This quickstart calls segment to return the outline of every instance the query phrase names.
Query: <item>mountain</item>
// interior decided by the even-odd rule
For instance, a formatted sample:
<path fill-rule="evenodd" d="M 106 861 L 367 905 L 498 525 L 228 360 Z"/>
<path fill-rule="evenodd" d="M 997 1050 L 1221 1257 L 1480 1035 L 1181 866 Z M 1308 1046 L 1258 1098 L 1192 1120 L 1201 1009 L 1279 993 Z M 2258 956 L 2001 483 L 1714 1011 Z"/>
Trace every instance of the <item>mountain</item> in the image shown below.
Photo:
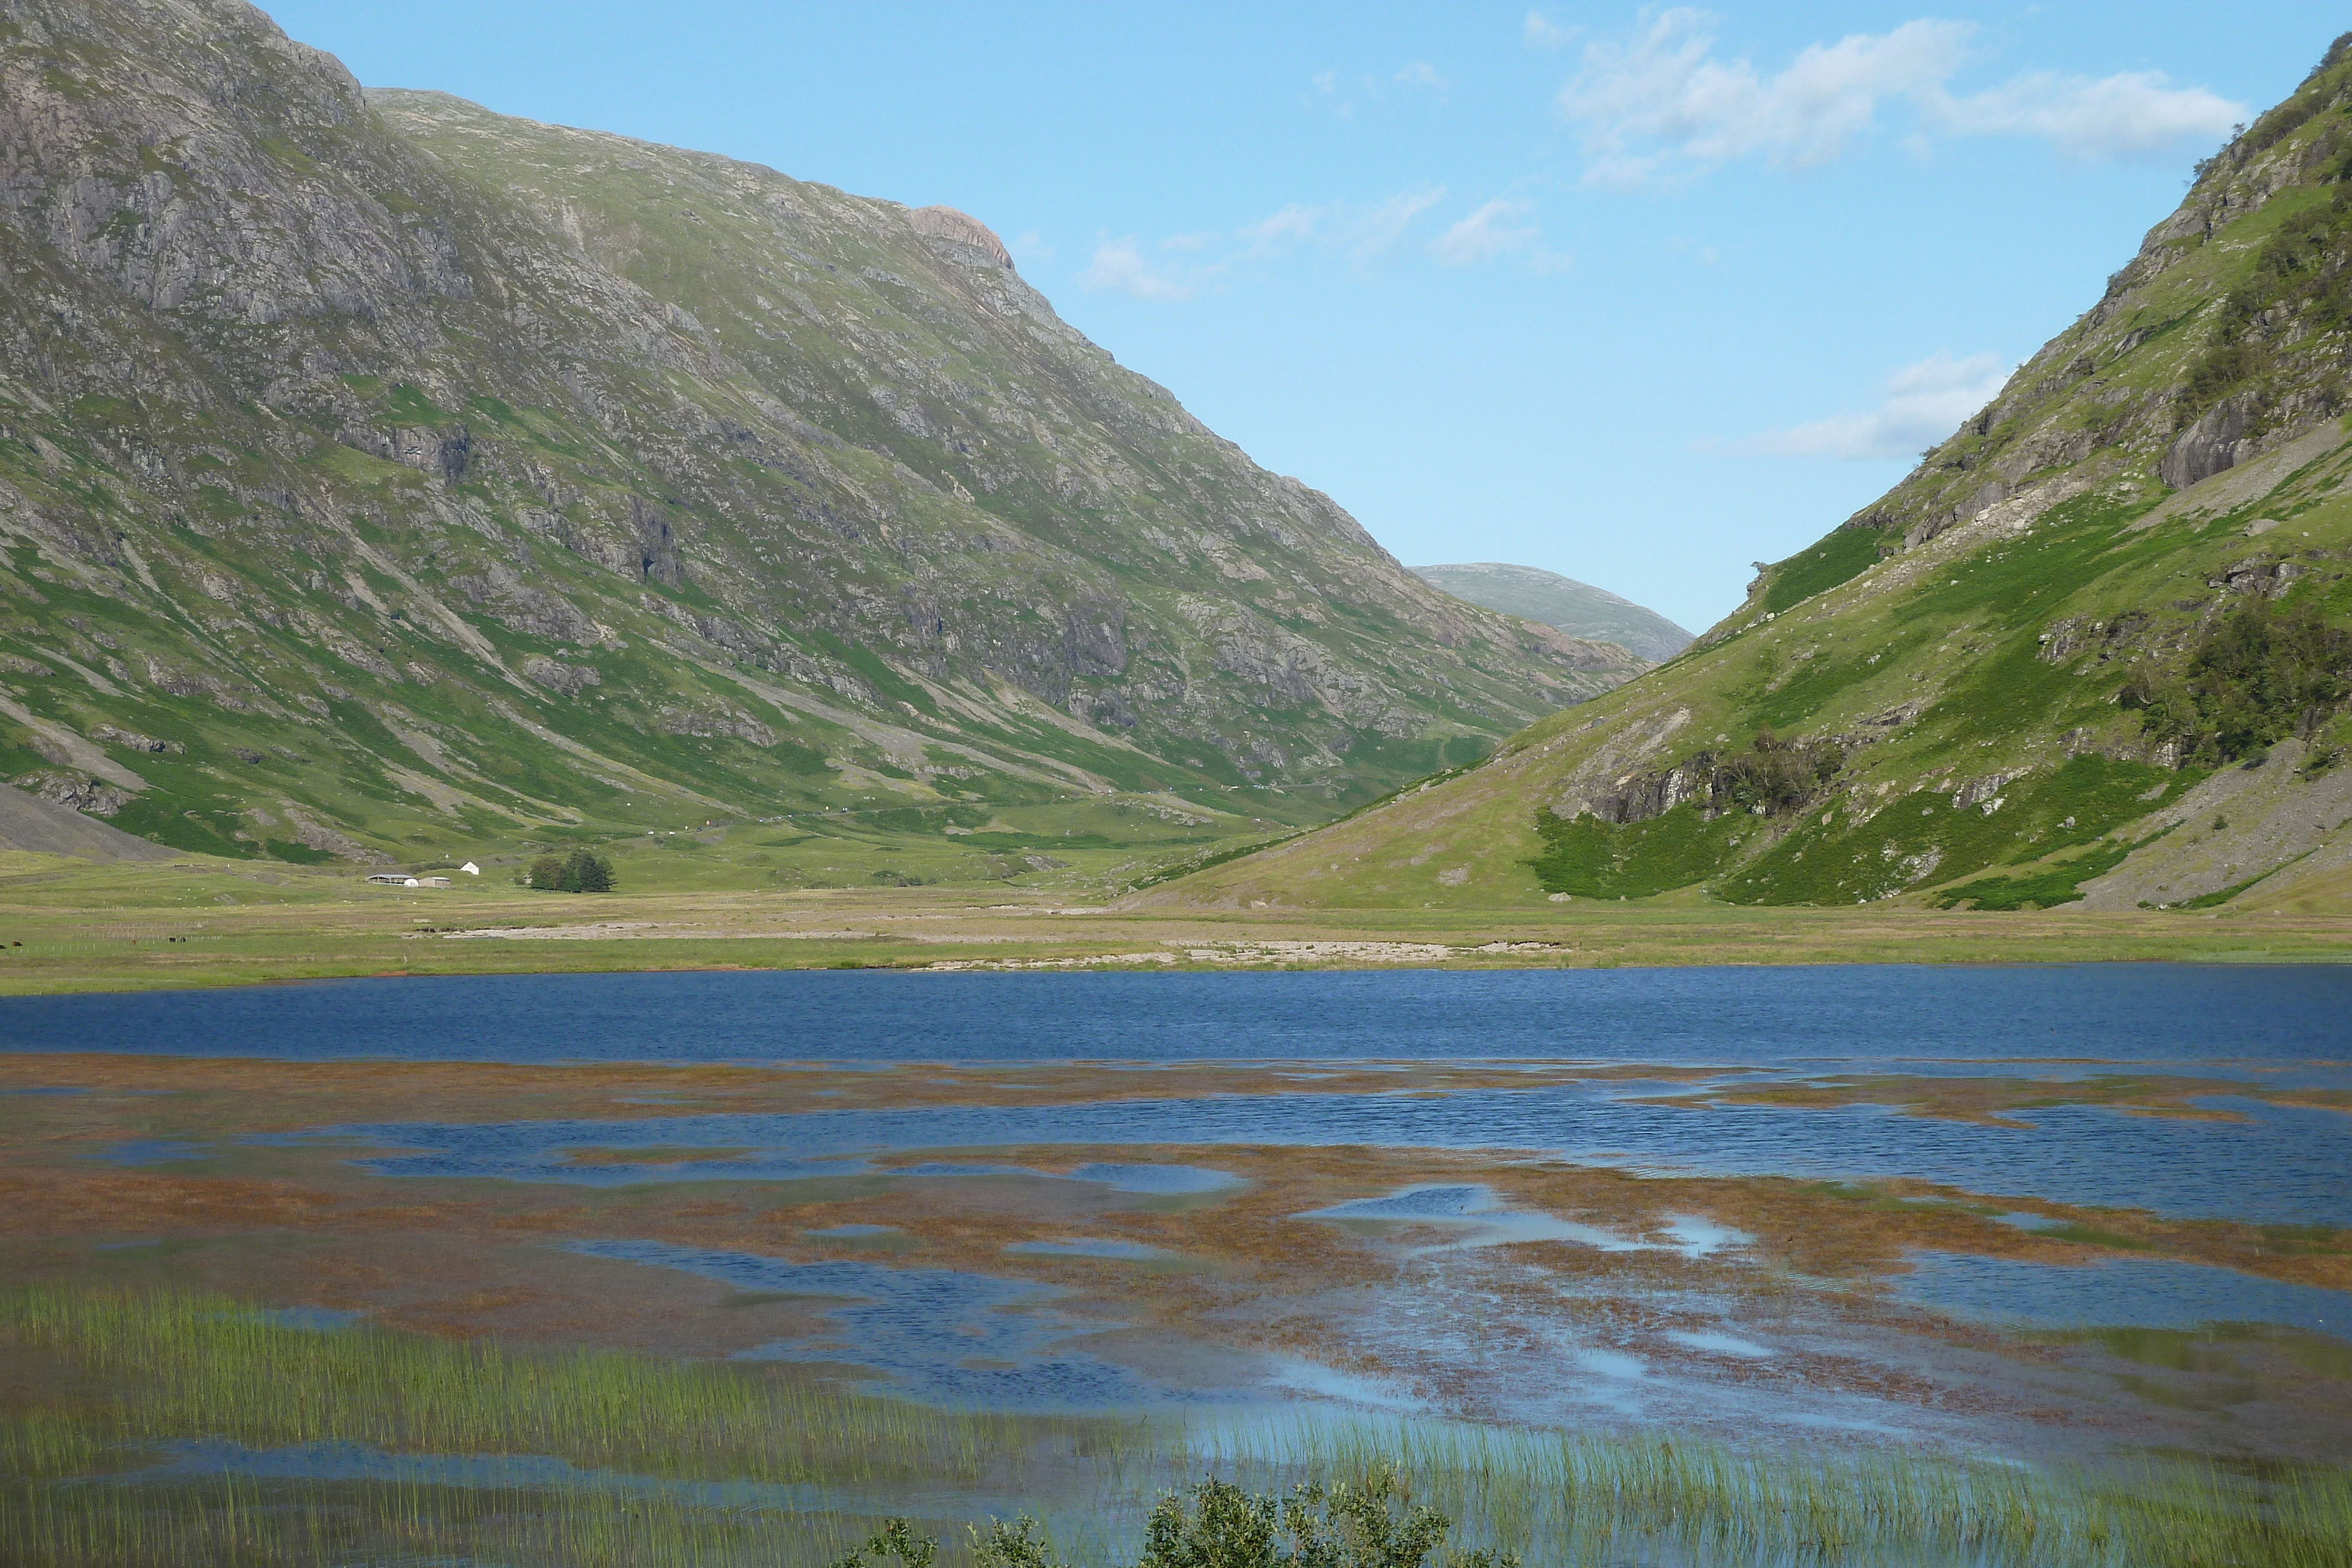
<path fill-rule="evenodd" d="M 1156 894 L 1197 902 L 1517 904 L 1646 897 L 1685 888 L 1742 904 L 1849 904 L 1905 895 L 1990 910 L 2082 901 L 2095 908 L 2286 903 L 2352 890 L 2352 455 L 2345 415 L 2352 329 L 2352 47 L 2348 34 L 2295 92 L 2201 164 L 2180 209 L 2155 227 L 2093 307 L 2021 367 L 2000 393 L 1889 493 L 1805 550 L 1759 573 L 1743 605 L 1671 665 L 1521 732 L 1485 764 Z"/>
<path fill-rule="evenodd" d="M 1060 319 L 984 225 L 960 212 L 867 199 L 724 158 L 512 119 L 432 92 L 373 92 L 236 0 L 0 0 L 0 778 L 157 841 L 229 855 L 373 860 L 677 821 L 948 804 L 984 823 L 993 803 L 1124 796 L 1192 821 L 1202 799 L 1296 822 L 1332 814 L 1613 685 L 1640 667 L 1625 653 L 1464 604 L 1412 578 L 1326 496 L 1263 469 Z"/>
<path fill-rule="evenodd" d="M 1653 611 L 1603 590 L 1541 569 L 1492 562 L 1412 567 L 1413 574 L 1461 600 L 1551 626 L 1576 637 L 1614 643 L 1654 664 L 1672 658 L 1693 642 L 1693 634 Z"/>

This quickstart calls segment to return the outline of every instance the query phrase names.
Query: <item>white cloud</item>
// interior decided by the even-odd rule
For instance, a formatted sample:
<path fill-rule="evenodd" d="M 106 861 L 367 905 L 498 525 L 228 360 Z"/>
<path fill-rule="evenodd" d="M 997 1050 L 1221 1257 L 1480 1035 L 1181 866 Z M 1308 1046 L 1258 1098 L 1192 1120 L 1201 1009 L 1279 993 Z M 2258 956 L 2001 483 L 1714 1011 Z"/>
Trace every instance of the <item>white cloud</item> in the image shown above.
<path fill-rule="evenodd" d="M 1250 255 L 1258 255 L 1286 249 L 1290 245 L 1314 236 L 1333 210 L 1328 207 L 1311 207 L 1292 202 L 1265 218 L 1242 227 L 1239 236 L 1251 242 Z"/>
<path fill-rule="evenodd" d="M 1437 259 L 1449 266 L 1462 266 L 1489 260 L 1507 252 L 1534 246 L 1540 231 L 1534 225 L 1517 223 L 1534 211 L 1534 203 L 1496 197 L 1451 226 L 1431 247 Z"/>
<path fill-rule="evenodd" d="M 1410 87 L 1423 87 L 1443 91 L 1453 85 L 1450 79 L 1444 76 L 1426 61 L 1415 60 L 1408 64 L 1395 74 L 1394 79 L 1397 83 Z"/>
<path fill-rule="evenodd" d="M 1034 262 L 1051 259 L 1055 253 L 1052 245 L 1033 230 L 1024 232 L 1008 242 L 1007 247 L 1017 259 L 1026 262 Z"/>
<path fill-rule="evenodd" d="M 1964 422 L 1997 397 L 2013 369 L 1990 351 L 1958 360 L 1942 350 L 1892 373 L 1883 383 L 1878 405 L 1862 413 L 1839 414 L 1734 442 L 1728 450 L 1748 455 L 1854 459 L 1911 456 L 1947 439 Z"/>
<path fill-rule="evenodd" d="M 1195 291 L 1193 286 L 1164 272 L 1155 271 L 1142 256 L 1134 238 L 1103 242 L 1097 248 L 1088 269 L 1078 278 L 1082 287 L 1119 292 L 1139 299 L 1160 301 L 1179 301 L 1191 298 Z"/>
<path fill-rule="evenodd" d="M 2159 73 L 2122 74 L 2101 80 L 2031 72 L 1982 92 L 1955 97 L 1948 85 L 1967 63 L 1973 24 L 1918 19 L 1881 36 L 1860 34 L 1804 48 L 1784 70 L 1767 76 L 1746 58 L 1718 58 L 1713 16 L 1676 7 L 1650 15 L 1630 40 L 1596 40 L 1586 47 L 1582 67 L 1558 95 L 1561 112 L 1583 128 L 1589 184 L 1632 186 L 1754 155 L 1790 168 L 1827 162 L 1875 124 L 1883 105 L 1912 103 L 1923 126 L 1954 135 L 2019 134 L 2041 137 L 2069 155 L 2085 159 L 2162 153 L 2186 137 L 2217 137 L 2245 111 L 2203 89 L 2172 89 Z"/>
<path fill-rule="evenodd" d="M 1328 96 L 1337 92 L 1337 70 L 1333 68 L 1316 73 L 1310 79 L 1312 85 L 1320 92 Z"/>
<path fill-rule="evenodd" d="M 1583 32 L 1581 26 L 1563 26 L 1553 23 L 1538 12 L 1531 9 L 1527 13 L 1522 30 L 1522 41 L 1527 47 L 1549 50 L 1562 48 Z"/>
<path fill-rule="evenodd" d="M 1371 256 L 1391 248 L 1419 215 L 1442 201 L 1447 193 L 1444 186 L 1435 186 L 1390 196 L 1362 214 L 1349 227 L 1349 240 L 1358 256 Z"/>
<path fill-rule="evenodd" d="M 2160 155 L 2190 139 L 2216 141 L 2246 118 L 2245 108 L 2200 88 L 2172 89 L 2162 72 L 2122 74 L 2097 80 L 2043 73 L 2024 74 L 2000 87 L 1936 105 L 1936 117 L 1958 134 L 2022 134 L 2042 137 L 2066 155 L 2087 161 Z"/>

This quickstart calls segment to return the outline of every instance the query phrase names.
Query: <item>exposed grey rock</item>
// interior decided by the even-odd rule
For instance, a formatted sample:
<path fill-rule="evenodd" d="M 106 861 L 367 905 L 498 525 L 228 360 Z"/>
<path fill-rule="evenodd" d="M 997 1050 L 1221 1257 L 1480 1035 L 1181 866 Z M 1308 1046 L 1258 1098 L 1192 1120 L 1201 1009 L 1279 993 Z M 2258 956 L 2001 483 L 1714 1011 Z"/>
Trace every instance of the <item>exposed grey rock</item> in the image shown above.
<path fill-rule="evenodd" d="M 46 770 L 25 775 L 13 781 L 16 787 L 41 799 L 91 816 L 112 817 L 135 798 L 132 794 L 110 783 L 71 772 Z"/>
<path fill-rule="evenodd" d="M 103 745 L 113 745 L 149 754 L 184 753 L 185 748 L 183 744 L 149 736 L 109 724 L 100 724 L 89 732 L 90 738 Z"/>
<path fill-rule="evenodd" d="M 729 737 L 739 738 L 759 747 L 772 747 L 778 737 L 771 727 L 735 710 L 712 711 L 666 707 L 659 717 L 660 728 L 670 734 L 711 738 Z"/>
<path fill-rule="evenodd" d="M 2249 399 L 2233 397 L 2218 404 L 2185 430 L 2166 451 L 2158 467 L 2160 479 L 2174 489 L 2184 489 L 2229 468 L 2252 455 L 2245 437 L 2250 423 Z"/>
<path fill-rule="evenodd" d="M 541 655 L 534 655 L 525 660 L 523 673 L 532 681 L 568 696 L 575 695 L 583 689 L 603 685 L 601 674 L 594 666 L 569 664 Z"/>
<path fill-rule="evenodd" d="M 997 235 L 981 222 L 956 209 L 940 204 L 909 211 L 908 220 L 917 233 L 946 243 L 950 254 L 961 250 L 1009 271 L 1013 268 L 1013 259 Z"/>

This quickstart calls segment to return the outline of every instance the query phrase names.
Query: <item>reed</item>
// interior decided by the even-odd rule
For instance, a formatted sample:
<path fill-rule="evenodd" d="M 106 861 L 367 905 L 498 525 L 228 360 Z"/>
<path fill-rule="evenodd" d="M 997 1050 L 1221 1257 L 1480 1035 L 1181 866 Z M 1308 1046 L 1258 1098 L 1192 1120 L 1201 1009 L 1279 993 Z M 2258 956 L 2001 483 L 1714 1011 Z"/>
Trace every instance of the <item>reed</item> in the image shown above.
<path fill-rule="evenodd" d="M 1113 1423 L 977 1412 L 948 1412 L 818 1386 L 777 1366 L 683 1364 L 612 1351 L 536 1352 L 362 1327 L 323 1332 L 283 1325 L 232 1300 L 191 1294 L 101 1295 L 50 1289 L 0 1292 L 0 1335 L 20 1354 L 50 1358 L 108 1395 L 65 1422 L 56 1411 L 37 1412 L 0 1433 L 0 1462 L 18 1475 L 68 1473 L 88 1462 L 87 1447 L 211 1437 L 262 1448 L 328 1441 L 357 1442 L 396 1452 L 551 1455 L 586 1469 L 835 1485 L 978 1484 L 1018 1481 L 1029 1462 L 1133 1441 Z"/>
<path fill-rule="evenodd" d="M 2248 1474 L 2178 1462 L 2098 1473 L 1955 1460 L 1890 1449 L 1735 1448 L 1674 1438 L 1614 1438 L 1417 1419 L 1127 1420 L 943 1410 L 828 1390 L 772 1366 L 682 1364 L 614 1352 L 543 1353 L 375 1329 L 306 1330 L 219 1297 L 0 1291 L 0 1355 L 12 1369 L 0 1415 L 0 1558 L 32 1568 L 294 1568 L 294 1564 L 494 1563 L 511 1568 L 702 1568 L 832 1563 L 896 1514 L 945 1537 L 942 1563 L 961 1563 L 966 1519 L 1035 1513 L 1060 1556 L 1080 1563 L 1131 1563 L 1141 1522 L 1160 1498 L 1212 1475 L 1267 1494 L 1394 1473 L 1406 1499 L 1455 1521 L 1454 1545 L 1521 1553 L 1531 1565 L 1643 1563 L 1790 1568 L 1891 1563 L 1975 1568 L 2341 1568 L 2352 1560 L 2352 1477 L 2331 1469 Z M 377 1479 L 152 1469 L 201 1440 L 273 1451 L 321 1444 L 416 1461 Z M 517 1467 L 436 1471 L 434 1456 L 551 1456 L 577 1471 Z"/>

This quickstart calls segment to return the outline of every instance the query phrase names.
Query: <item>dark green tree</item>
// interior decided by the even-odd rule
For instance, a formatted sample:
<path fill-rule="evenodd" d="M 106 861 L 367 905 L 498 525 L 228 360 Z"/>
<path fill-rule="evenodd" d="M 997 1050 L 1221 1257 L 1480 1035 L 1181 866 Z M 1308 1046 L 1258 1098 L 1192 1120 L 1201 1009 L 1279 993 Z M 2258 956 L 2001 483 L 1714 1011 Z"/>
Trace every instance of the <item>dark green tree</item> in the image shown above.
<path fill-rule="evenodd" d="M 2216 622 L 2200 640 L 2177 678 L 2167 679 L 2137 670 L 2117 698 L 2123 707 L 2143 709 L 2146 725 L 2154 735 L 2180 742 L 2184 760 L 2211 765 L 2252 757 L 2291 733 L 2307 737 L 2338 709 L 2352 688 L 2352 632 L 2329 622 L 2316 601 L 2308 598 L 2283 610 L 2256 596 Z"/>
<path fill-rule="evenodd" d="M 564 891 L 583 893 L 602 893 L 611 891 L 614 884 L 613 869 L 609 862 L 583 848 L 573 850 L 562 864 L 560 884 Z"/>
<path fill-rule="evenodd" d="M 528 874 L 530 883 L 534 888 L 551 890 L 561 888 L 563 884 L 564 862 L 551 853 L 540 857 L 532 862 Z"/>

